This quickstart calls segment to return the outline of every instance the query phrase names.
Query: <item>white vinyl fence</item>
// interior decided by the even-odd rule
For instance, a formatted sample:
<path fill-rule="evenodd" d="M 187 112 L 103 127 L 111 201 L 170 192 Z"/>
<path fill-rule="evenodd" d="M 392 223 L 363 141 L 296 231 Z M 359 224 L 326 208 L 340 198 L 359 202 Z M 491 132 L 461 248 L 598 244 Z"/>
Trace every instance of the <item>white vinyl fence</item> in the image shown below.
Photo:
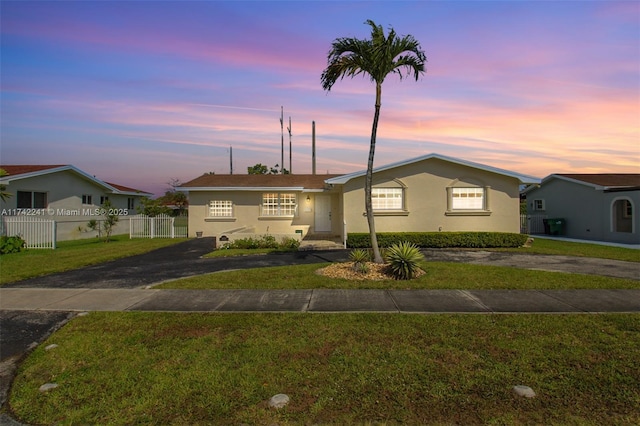
<path fill-rule="evenodd" d="M 129 217 L 130 223 L 130 238 L 187 238 L 187 217 L 173 217 L 166 215 L 161 215 L 153 217 L 142 215 L 138 215 Z"/>
<path fill-rule="evenodd" d="M 2 216 L 0 223 L 0 235 L 5 236 L 19 236 L 25 240 L 26 247 L 30 249 L 56 249 L 56 221 L 35 216 Z"/>

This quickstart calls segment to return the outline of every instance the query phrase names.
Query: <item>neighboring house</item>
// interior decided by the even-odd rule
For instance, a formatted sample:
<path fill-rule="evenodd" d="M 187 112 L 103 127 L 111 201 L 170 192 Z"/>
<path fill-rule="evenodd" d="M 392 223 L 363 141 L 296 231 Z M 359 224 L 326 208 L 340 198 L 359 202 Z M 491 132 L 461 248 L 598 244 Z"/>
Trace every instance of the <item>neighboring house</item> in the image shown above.
<path fill-rule="evenodd" d="M 528 213 L 532 215 L 541 215 L 549 219 L 563 219 L 565 223 L 562 235 L 572 238 L 634 244 L 640 243 L 640 218 L 636 210 L 640 205 L 640 174 L 552 174 L 543 179 L 541 185 L 526 188 L 524 192 L 527 201 Z"/>
<path fill-rule="evenodd" d="M 7 185 L 7 190 L 12 196 L 5 201 L 0 201 L 0 210 L 3 216 L 30 216 L 57 221 L 56 233 L 58 241 L 83 238 L 96 234 L 87 230 L 87 223 L 92 219 L 101 220 L 100 209 L 103 203 L 108 199 L 113 209 L 121 216 L 113 234 L 129 233 L 128 216 L 135 215 L 141 197 L 149 197 L 153 194 L 116 184 L 105 182 L 71 165 L 0 165 L 9 175 L 0 179 L 0 183 Z"/>
<path fill-rule="evenodd" d="M 178 187 L 189 195 L 189 236 L 201 235 L 232 239 L 245 237 L 249 234 L 271 234 L 275 236 L 287 236 L 346 239 L 347 233 L 368 232 L 364 204 L 364 186 L 366 171 L 340 175 L 203 175 Z M 436 154 L 430 154 L 374 169 L 372 197 L 377 232 L 480 231 L 519 232 L 519 185 L 540 183 L 540 179 L 476 163 Z"/>

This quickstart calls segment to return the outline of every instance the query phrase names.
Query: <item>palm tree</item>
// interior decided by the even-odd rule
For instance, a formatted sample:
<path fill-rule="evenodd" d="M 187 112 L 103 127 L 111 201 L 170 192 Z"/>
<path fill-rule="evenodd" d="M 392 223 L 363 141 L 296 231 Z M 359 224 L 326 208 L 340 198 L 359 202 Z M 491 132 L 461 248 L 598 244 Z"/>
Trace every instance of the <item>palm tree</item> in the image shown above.
<path fill-rule="evenodd" d="M 5 201 L 9 198 L 13 195 L 6 191 L 7 187 L 5 184 L 0 184 L 0 200 Z M 0 169 L 0 178 L 8 176 L 8 174 L 4 169 Z"/>
<path fill-rule="evenodd" d="M 338 38 L 333 41 L 331 49 L 328 54 L 327 67 L 322 73 L 321 82 L 324 90 L 329 91 L 338 79 L 360 75 L 368 75 L 370 79 L 376 86 L 376 93 L 375 110 L 371 134 L 369 155 L 365 183 L 365 206 L 375 263 L 383 262 L 377 242 L 371 197 L 373 164 L 377 131 L 381 102 L 382 83 L 389 74 L 397 74 L 401 80 L 405 76 L 413 75 L 417 81 L 421 73 L 425 72 L 426 57 L 418 41 L 410 35 L 399 38 L 393 28 L 389 28 L 389 33 L 386 37 L 382 26 L 376 25 L 371 19 L 364 22 L 371 26 L 371 39 L 365 40 L 354 38 Z"/>

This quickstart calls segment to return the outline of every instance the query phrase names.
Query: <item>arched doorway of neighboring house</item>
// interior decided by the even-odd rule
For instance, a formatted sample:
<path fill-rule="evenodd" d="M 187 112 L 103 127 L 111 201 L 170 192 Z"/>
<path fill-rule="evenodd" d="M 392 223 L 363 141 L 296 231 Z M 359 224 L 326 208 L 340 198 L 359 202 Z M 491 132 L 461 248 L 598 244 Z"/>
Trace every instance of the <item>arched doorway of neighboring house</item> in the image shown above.
<path fill-rule="evenodd" d="M 614 200 L 611 212 L 613 232 L 618 232 L 633 233 L 633 216 L 635 213 L 631 200 L 624 198 Z"/>

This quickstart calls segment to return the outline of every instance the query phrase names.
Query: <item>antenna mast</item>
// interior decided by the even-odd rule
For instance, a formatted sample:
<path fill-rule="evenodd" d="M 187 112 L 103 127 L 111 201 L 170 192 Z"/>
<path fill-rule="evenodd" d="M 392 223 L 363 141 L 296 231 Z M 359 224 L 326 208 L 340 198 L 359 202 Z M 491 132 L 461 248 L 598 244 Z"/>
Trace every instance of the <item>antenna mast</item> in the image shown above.
<path fill-rule="evenodd" d="M 229 150 L 230 154 L 230 173 L 232 176 L 233 172 L 233 158 L 232 151 L 232 147 L 231 145 Z"/>
<path fill-rule="evenodd" d="M 316 173 L 316 130 L 315 121 L 312 121 L 312 174 L 315 175 Z"/>
<path fill-rule="evenodd" d="M 289 117 L 289 125 L 287 128 L 289 135 L 289 160 L 290 166 L 289 173 L 292 174 L 292 136 L 291 117 Z"/>
<path fill-rule="evenodd" d="M 281 161 L 280 165 L 281 169 L 281 174 L 283 173 L 284 169 L 284 137 L 283 116 L 283 108 L 281 105 L 281 115 L 280 119 L 281 129 Z"/>

